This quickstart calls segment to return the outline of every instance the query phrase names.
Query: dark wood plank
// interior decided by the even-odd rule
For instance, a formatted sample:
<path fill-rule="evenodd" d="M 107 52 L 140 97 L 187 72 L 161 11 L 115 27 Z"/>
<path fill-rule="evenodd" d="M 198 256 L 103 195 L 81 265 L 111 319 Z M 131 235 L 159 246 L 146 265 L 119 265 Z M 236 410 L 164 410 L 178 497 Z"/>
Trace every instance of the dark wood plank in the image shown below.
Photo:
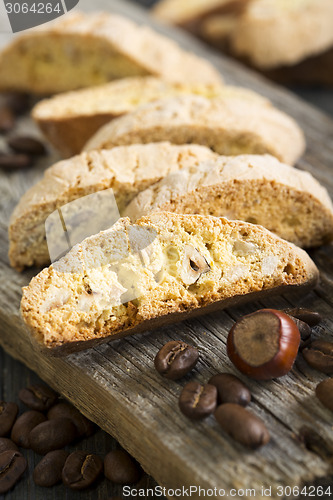
<path fill-rule="evenodd" d="M 234 320 L 243 314 L 264 306 L 281 307 L 297 304 L 310 305 L 324 314 L 325 321 L 315 329 L 315 335 L 332 338 L 333 277 L 332 250 L 331 245 L 312 253 L 322 270 L 322 284 L 314 291 L 301 298 L 294 293 L 205 316 L 197 319 L 100 346 L 85 352 L 58 359 L 46 358 L 34 350 L 20 319 L 18 311 L 21 294 L 20 287 L 28 283 L 35 270 L 20 275 L 8 267 L 6 234 L 9 215 L 22 193 L 40 177 L 45 164 L 41 163 L 35 170 L 26 173 L 0 174 L 0 235 L 1 239 L 0 264 L 2 302 L 0 308 L 1 334 L 0 341 L 6 351 L 23 362 L 75 404 L 80 410 L 113 436 L 141 462 L 145 469 L 161 484 L 170 488 L 193 485 L 209 488 L 257 488 L 257 498 L 264 498 L 260 493 L 262 486 L 273 486 L 272 498 L 277 498 L 276 485 L 293 486 L 322 477 L 328 477 L 332 473 L 331 462 L 308 450 L 296 439 L 300 428 L 305 425 L 315 428 L 333 450 L 331 414 L 316 402 L 313 389 L 324 377 L 311 369 L 300 359 L 290 375 L 275 381 L 261 383 L 246 380 L 253 393 L 252 409 L 265 420 L 274 438 L 269 445 L 256 452 L 246 450 L 225 436 L 211 417 L 202 423 L 190 424 L 178 411 L 177 398 L 183 385 L 190 377 L 180 382 L 172 382 L 161 379 L 153 369 L 153 359 L 158 349 L 168 340 L 180 338 L 200 347 L 201 361 L 191 377 L 204 382 L 214 373 L 224 370 L 236 373 L 225 354 L 226 336 Z M 253 88 L 271 99 L 274 103 L 297 119 L 304 128 L 308 143 L 307 153 L 297 166 L 312 172 L 333 193 L 332 169 L 333 165 L 333 123 L 326 116 L 287 93 L 246 70 L 241 69 L 238 64 L 209 51 L 186 35 L 162 26 L 160 30 L 170 35 L 186 48 L 190 48 L 215 63 L 228 82 Z M 146 14 L 123 1 L 96 0 L 93 4 L 82 1 L 79 6 L 89 10 L 104 7 L 127 15 L 140 22 L 148 22 Z"/>

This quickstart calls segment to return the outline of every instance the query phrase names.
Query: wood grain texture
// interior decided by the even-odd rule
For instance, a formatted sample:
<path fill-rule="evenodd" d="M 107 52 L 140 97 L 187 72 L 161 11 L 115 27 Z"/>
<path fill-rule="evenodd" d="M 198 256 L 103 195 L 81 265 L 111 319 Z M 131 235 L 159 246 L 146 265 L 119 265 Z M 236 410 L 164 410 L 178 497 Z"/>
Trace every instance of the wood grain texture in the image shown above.
<path fill-rule="evenodd" d="M 41 456 L 35 454 L 32 450 L 20 449 L 21 453 L 25 456 L 28 462 L 28 467 L 21 479 L 14 489 L 9 492 L 5 495 L 1 495 L 1 499 L 7 500 L 107 500 L 112 498 L 117 495 L 121 497 L 122 489 L 122 485 L 117 485 L 106 479 L 100 481 L 92 488 L 88 490 L 74 492 L 61 484 L 51 488 L 43 488 L 36 485 L 33 480 L 32 476 L 34 468 L 41 460 Z M 0 347 L 0 371 L 1 375 L 0 392 L 0 398 L 9 401 L 14 401 L 19 404 L 20 414 L 27 410 L 26 406 L 18 400 L 18 393 L 21 388 L 29 385 L 42 383 L 39 377 L 25 366 L 7 354 Z M 80 449 L 95 453 L 102 458 L 111 450 L 119 448 L 115 440 L 108 434 L 99 429 L 94 435 L 84 440 L 66 447 L 71 452 Z M 136 486 L 145 489 L 154 487 L 157 484 L 149 477 L 144 475 Z"/>
<path fill-rule="evenodd" d="M 261 307 L 281 308 L 296 305 L 309 306 L 321 312 L 325 319 L 315 330 L 315 337 L 333 338 L 333 257 L 332 246 L 323 247 L 312 254 L 322 273 L 321 282 L 317 289 L 302 297 L 295 293 L 204 316 L 200 318 L 110 343 L 64 358 L 47 358 L 35 350 L 28 337 L 18 313 L 22 286 L 26 285 L 37 270 L 19 274 L 9 268 L 7 254 L 8 247 L 7 230 L 10 213 L 24 191 L 41 177 L 46 162 L 42 160 L 32 171 L 0 174 L 0 277 L 1 301 L 0 312 L 1 332 L 0 341 L 5 350 L 39 374 L 41 378 L 72 401 L 81 411 L 118 440 L 160 484 L 171 488 L 194 485 L 204 488 L 222 488 L 228 491 L 234 488 L 257 488 L 256 498 L 262 498 L 261 487 L 273 486 L 271 498 L 278 499 L 276 485 L 293 486 L 331 477 L 333 452 L 332 415 L 317 402 L 314 395 L 315 386 L 325 377 L 307 366 L 300 356 L 291 374 L 281 379 L 268 382 L 245 381 L 252 389 L 253 399 L 251 410 L 264 419 L 272 435 L 272 441 L 264 448 L 255 452 L 247 450 L 224 435 L 212 417 L 203 422 L 191 423 L 179 413 L 177 399 L 183 385 L 189 380 L 207 381 L 210 376 L 220 371 L 236 373 L 226 355 L 225 345 L 228 332 L 237 317 Z M 186 35 L 161 26 L 160 31 L 169 34 L 182 45 L 211 60 L 221 71 L 228 82 L 249 87 L 268 97 L 281 109 L 289 113 L 304 127 L 309 149 L 297 166 L 309 171 L 333 193 L 333 122 L 320 112 L 230 61 L 209 51 Z M 162 379 L 154 370 L 153 361 L 155 354 L 164 343 L 172 339 L 182 339 L 200 348 L 200 360 L 193 373 L 183 380 L 175 382 Z M 122 1 L 95 0 L 93 5 L 83 1 L 80 7 L 90 11 L 99 7 L 125 14 L 140 22 L 149 22 L 145 13 Z M 316 430 L 327 444 L 326 454 L 310 452 L 298 439 L 299 429 L 305 425 Z M 31 124 L 27 120 L 19 125 L 24 129 L 31 128 Z M 46 161 L 52 164 L 53 158 Z"/>

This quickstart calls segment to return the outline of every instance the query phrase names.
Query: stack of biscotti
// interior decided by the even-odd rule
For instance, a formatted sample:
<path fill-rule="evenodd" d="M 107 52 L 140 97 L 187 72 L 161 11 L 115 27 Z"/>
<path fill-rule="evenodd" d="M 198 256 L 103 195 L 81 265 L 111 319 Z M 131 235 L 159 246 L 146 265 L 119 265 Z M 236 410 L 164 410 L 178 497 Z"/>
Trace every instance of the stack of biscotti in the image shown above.
<path fill-rule="evenodd" d="M 130 224 L 128 219 L 121 219 L 111 228 L 87 239 L 73 248 L 67 255 L 32 279 L 30 285 L 24 289 L 21 307 L 22 316 L 33 337 L 40 347 L 49 349 L 51 353 L 64 353 L 89 347 L 103 341 L 113 339 L 242 302 L 258 296 L 262 298 L 266 293 L 283 292 L 286 288 L 312 286 L 317 282 L 318 272 L 315 265 L 304 251 L 272 234 L 261 226 L 209 216 L 172 214 L 167 212 L 160 212 L 141 219 L 134 224 Z"/>
<path fill-rule="evenodd" d="M 76 12 L 45 26 L 40 27 L 18 37 L 0 53 L 0 91 L 20 91 L 43 95 L 52 94 L 105 83 L 112 80 L 126 77 L 152 75 L 161 77 L 167 81 L 174 82 L 221 83 L 222 79 L 217 70 L 207 61 L 181 49 L 176 43 L 145 26 L 140 26 L 128 19 L 121 16 L 107 13 L 95 13 L 85 14 Z"/>
<path fill-rule="evenodd" d="M 115 148 L 110 150 L 91 151 L 60 162 L 47 169 L 41 181 L 27 191 L 15 209 L 10 220 L 9 235 L 10 246 L 9 253 L 11 265 L 18 270 L 22 270 L 26 267 L 34 265 L 42 266 L 50 262 L 45 230 L 45 222 L 48 216 L 61 207 L 79 198 L 107 189 L 113 189 L 116 202 L 121 213 L 128 204 L 137 194 L 169 173 L 185 167 L 193 167 L 201 161 L 217 157 L 210 149 L 196 145 L 175 146 L 168 143 L 158 143 Z"/>
<path fill-rule="evenodd" d="M 232 2 L 229 9 L 223 11 L 224 1 L 220 1 L 220 10 L 214 5 L 214 1 L 200 2 L 200 9 L 194 1 L 193 9 L 187 0 L 179 0 L 176 7 L 174 0 L 160 0 L 155 9 L 155 15 L 160 19 L 173 24 L 178 24 L 190 29 L 209 42 L 271 76 L 291 82 L 333 84 L 332 68 L 326 63 L 332 59 L 333 43 L 333 6 L 331 0 L 252 0 L 241 2 L 243 9 L 232 8 Z"/>
<path fill-rule="evenodd" d="M 260 110 L 270 108 L 274 111 L 268 100 L 256 93 L 246 88 L 225 85 L 209 84 L 171 83 L 155 77 L 134 77 L 120 80 L 104 85 L 57 95 L 51 98 L 40 101 L 32 111 L 32 116 L 48 140 L 66 157 L 79 153 L 91 137 L 103 126 L 115 119 L 131 112 L 138 110 L 147 103 L 162 99 L 171 99 L 172 97 L 201 96 L 208 99 L 220 98 L 224 104 L 221 109 L 228 109 L 233 121 L 238 122 L 237 109 L 241 109 L 244 115 L 256 114 Z M 193 128 L 196 128 L 195 117 L 196 100 L 192 100 L 187 106 L 193 106 Z M 179 99 L 179 114 L 185 105 L 186 100 Z M 227 110 L 219 117 L 222 123 L 225 119 Z M 192 142 L 200 141 L 195 136 Z M 256 108 L 252 109 L 252 103 Z"/>

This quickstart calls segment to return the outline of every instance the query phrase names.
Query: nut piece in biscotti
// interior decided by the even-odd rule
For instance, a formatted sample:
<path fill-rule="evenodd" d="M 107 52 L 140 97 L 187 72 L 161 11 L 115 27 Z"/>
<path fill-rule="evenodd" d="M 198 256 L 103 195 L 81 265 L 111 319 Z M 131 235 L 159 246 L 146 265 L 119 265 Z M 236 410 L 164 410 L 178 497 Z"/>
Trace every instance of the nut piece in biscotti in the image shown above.
<path fill-rule="evenodd" d="M 0 53 L 0 91 L 20 91 L 38 94 L 51 94 L 105 83 L 111 80 L 133 76 L 155 75 L 170 81 L 191 81 L 199 83 L 221 83 L 222 79 L 217 70 L 207 61 L 182 49 L 173 41 L 159 34 L 146 26 L 140 26 L 122 16 L 106 13 L 83 13 L 75 12 L 49 25 L 40 27 L 18 37 Z"/>
<path fill-rule="evenodd" d="M 154 7 L 152 11 L 153 15 L 158 19 L 169 24 L 175 24 L 186 28 L 192 31 L 197 32 L 202 21 L 209 16 L 213 18 L 217 15 L 235 15 L 243 11 L 250 0 L 197 0 L 193 1 L 185 0 L 160 0 Z"/>
<path fill-rule="evenodd" d="M 230 219 L 238 219 L 264 226 L 281 237 L 301 247 L 315 247 L 331 241 L 333 237 L 333 206 L 327 191 L 308 173 L 279 162 L 276 158 L 268 155 L 243 155 L 234 157 L 220 157 L 210 160 L 205 160 L 201 163 L 170 174 L 137 195 L 125 210 L 124 215 L 134 220 L 152 212 L 167 211 L 184 214 L 197 213 L 204 215 L 224 216 Z"/>
<path fill-rule="evenodd" d="M 19 270 L 34 265 L 41 266 L 51 263 L 46 240 L 45 223 L 47 217 L 57 209 L 74 200 L 96 192 L 112 188 L 120 213 L 131 200 L 137 195 L 139 191 L 144 190 L 170 172 L 186 167 L 194 166 L 201 161 L 217 157 L 210 149 L 196 145 L 188 145 L 178 146 L 167 143 L 153 143 L 155 144 L 125 146 L 109 150 L 93 151 L 62 161 L 47 169 L 42 180 L 26 192 L 12 214 L 9 230 L 9 237 L 10 243 L 9 254 L 11 266 Z"/>
<path fill-rule="evenodd" d="M 135 77 L 118 80 L 107 84 L 56 95 L 51 98 L 40 101 L 32 111 L 32 116 L 48 140 L 66 157 L 79 153 L 87 142 L 97 131 L 101 127 L 112 120 L 134 110 L 139 106 L 158 99 L 187 94 L 195 94 L 210 98 L 221 96 L 239 96 L 244 99 L 256 100 L 267 104 L 268 100 L 248 89 L 216 84 L 178 83 L 168 82 L 160 78 L 148 76 L 150 77 Z"/>
<path fill-rule="evenodd" d="M 38 345 L 51 354 L 59 354 L 87 348 L 97 343 L 153 328 L 254 298 L 262 298 L 268 293 L 284 292 L 289 289 L 314 286 L 318 278 L 318 270 L 306 252 L 276 236 L 261 226 L 210 216 L 173 214 L 168 212 L 159 212 L 143 218 L 131 225 L 128 218 L 119 219 L 117 223 L 108 230 L 88 238 L 73 248 L 67 255 L 33 278 L 29 286 L 24 288 L 21 309 L 23 319 Z"/>
<path fill-rule="evenodd" d="M 268 153 L 289 164 L 293 164 L 303 152 L 305 145 L 303 133 L 294 120 L 284 113 L 273 107 L 269 101 L 261 99 L 251 99 L 236 91 L 233 95 L 221 96 L 210 100 L 202 96 L 187 95 L 155 101 L 140 107 L 136 110 L 105 125 L 89 140 L 84 150 L 107 148 L 128 144 L 156 142 L 166 140 L 176 144 L 196 143 L 209 147 L 216 152 L 223 155 L 252 154 L 261 154 Z"/>

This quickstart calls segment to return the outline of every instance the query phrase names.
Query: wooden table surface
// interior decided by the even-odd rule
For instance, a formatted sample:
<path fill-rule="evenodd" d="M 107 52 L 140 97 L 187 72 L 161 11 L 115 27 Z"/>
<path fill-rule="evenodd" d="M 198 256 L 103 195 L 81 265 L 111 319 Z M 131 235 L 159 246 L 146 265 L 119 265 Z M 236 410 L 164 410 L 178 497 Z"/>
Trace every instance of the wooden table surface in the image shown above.
<path fill-rule="evenodd" d="M 54 371 L 42 371 L 43 378 L 51 384 L 60 388 L 65 395 L 76 402 L 77 406 L 120 440 L 161 483 L 171 485 L 181 484 L 186 468 L 198 471 L 197 477 L 193 477 L 193 482 L 213 486 L 212 477 L 221 478 L 221 474 L 214 474 L 214 459 L 222 471 L 221 449 L 228 463 L 225 472 L 232 480 L 225 479 L 225 485 L 238 484 L 250 488 L 261 482 L 267 486 L 273 481 L 286 485 L 307 477 L 325 475 L 326 482 L 333 482 L 326 459 L 307 450 L 298 443 L 296 436 L 301 424 L 315 427 L 332 448 L 331 414 L 316 405 L 313 396 L 314 386 L 324 377 L 310 369 L 300 360 L 292 375 L 281 380 L 262 384 L 250 383 L 254 396 L 253 409 L 266 420 L 273 434 L 273 444 L 258 452 L 247 452 L 227 438 L 221 437 L 213 422 L 186 425 L 186 420 L 178 416 L 174 409 L 177 395 L 183 383 L 173 383 L 172 387 L 151 371 L 151 355 L 168 339 L 181 338 L 201 346 L 203 360 L 194 376 L 198 380 L 206 380 L 210 374 L 226 367 L 232 371 L 223 351 L 227 332 L 235 319 L 245 312 L 254 310 L 262 304 L 256 303 L 240 308 L 214 314 L 163 329 L 159 335 L 152 333 L 97 348 L 86 353 L 71 357 L 72 375 L 78 377 L 80 367 L 89 362 L 90 368 L 85 374 L 97 380 L 101 385 L 110 383 L 107 368 L 114 368 L 118 362 L 119 398 L 129 399 L 132 415 L 117 410 L 117 419 L 105 424 L 105 420 L 112 407 L 96 409 L 89 399 L 93 395 L 82 386 L 90 379 L 75 379 L 76 388 L 62 377 L 61 369 L 66 365 L 61 359 L 54 366 Z M 211 55 L 198 43 L 185 36 L 176 34 L 177 38 L 187 47 L 195 47 L 197 51 L 213 60 L 230 82 L 251 87 L 266 95 L 301 122 L 307 136 L 309 147 L 306 155 L 298 165 L 309 170 L 326 185 L 333 197 L 332 169 L 333 165 L 333 123 L 321 114 L 297 101 L 248 72 L 240 70 L 236 64 L 216 55 Z M 322 272 L 322 281 L 317 290 L 299 299 L 296 295 L 267 300 L 263 304 L 268 306 L 283 307 L 296 303 L 312 306 L 323 313 L 325 320 L 316 330 L 317 337 L 326 334 L 332 336 L 333 258 L 332 247 L 326 247 L 312 253 Z M 104 480 L 97 488 L 87 492 L 74 493 L 60 486 L 47 490 L 35 486 L 30 475 L 26 473 L 24 480 L 11 492 L 5 496 L 6 500 L 92 499 L 105 500 L 112 495 L 120 495 L 121 489 Z M 8 294 L 1 305 L 1 340 L 6 349 L 38 371 L 37 361 L 26 345 L 23 330 L 16 332 L 14 311 L 18 303 L 18 285 L 26 283 L 32 272 L 19 276 L 12 295 Z M 35 173 L 21 181 L 16 174 L 10 179 L 2 177 L 0 186 L 2 190 L 0 230 L 1 242 L 0 261 L 1 293 L 5 294 L 8 287 L 8 278 L 13 279 L 14 274 L 8 274 L 6 223 L 17 198 L 43 169 L 41 164 Z M 37 375 L 0 349 L 0 368 L 1 372 L 0 399 L 17 401 L 19 388 L 38 381 Z M 102 430 L 83 444 L 85 448 L 102 455 L 116 446 L 116 441 Z M 128 6 L 120 1 L 95 0 L 93 4 L 82 0 L 79 7 L 88 10 L 100 8 L 128 11 Z M 200 456 L 214 458 L 206 469 L 200 470 Z M 132 393 L 121 394 L 121 383 L 134 385 Z M 31 473 L 36 458 L 31 452 L 26 452 Z M 139 487 L 150 487 L 155 484 L 152 479 L 145 477 Z M 161 456 L 158 464 L 159 446 L 166 445 L 166 457 Z M 144 17 L 133 8 L 130 14 L 140 20 Z M 142 373 L 142 358 L 147 360 Z M 161 406 L 161 396 L 165 399 L 165 406 Z M 196 449 L 191 445 L 199 439 Z M 156 443 L 151 442 L 155 432 Z M 16 186 L 11 193 L 11 183 Z M 182 457 L 179 452 L 185 446 Z"/>

